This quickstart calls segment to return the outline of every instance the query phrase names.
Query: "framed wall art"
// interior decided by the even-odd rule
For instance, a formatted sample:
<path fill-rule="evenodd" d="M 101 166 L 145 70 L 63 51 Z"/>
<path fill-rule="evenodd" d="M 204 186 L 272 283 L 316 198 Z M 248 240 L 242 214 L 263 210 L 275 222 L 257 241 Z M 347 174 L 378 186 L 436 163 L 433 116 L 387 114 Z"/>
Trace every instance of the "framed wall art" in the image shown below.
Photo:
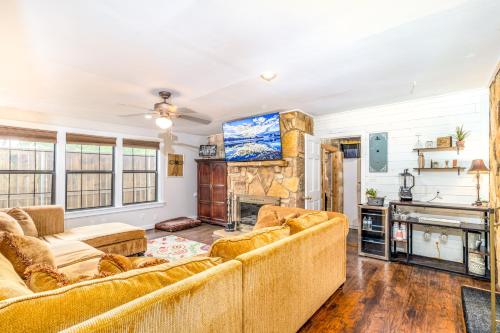
<path fill-rule="evenodd" d="M 183 155 L 179 154 L 168 154 L 168 167 L 167 174 L 168 176 L 177 177 L 182 177 L 183 175 L 183 166 L 184 162 L 183 159 Z"/>

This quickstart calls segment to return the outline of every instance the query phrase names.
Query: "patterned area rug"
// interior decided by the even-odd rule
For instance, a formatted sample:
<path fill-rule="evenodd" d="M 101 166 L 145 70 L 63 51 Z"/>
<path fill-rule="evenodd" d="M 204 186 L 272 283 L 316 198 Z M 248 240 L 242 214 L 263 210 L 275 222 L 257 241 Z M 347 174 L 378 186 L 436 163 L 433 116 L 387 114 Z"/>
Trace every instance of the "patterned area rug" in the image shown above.
<path fill-rule="evenodd" d="M 190 240 L 173 235 L 169 235 L 156 239 L 148 240 L 147 250 L 145 256 L 161 258 L 169 260 L 170 262 L 185 258 L 187 258 L 204 253 L 208 252 L 210 246 L 206 244 Z"/>

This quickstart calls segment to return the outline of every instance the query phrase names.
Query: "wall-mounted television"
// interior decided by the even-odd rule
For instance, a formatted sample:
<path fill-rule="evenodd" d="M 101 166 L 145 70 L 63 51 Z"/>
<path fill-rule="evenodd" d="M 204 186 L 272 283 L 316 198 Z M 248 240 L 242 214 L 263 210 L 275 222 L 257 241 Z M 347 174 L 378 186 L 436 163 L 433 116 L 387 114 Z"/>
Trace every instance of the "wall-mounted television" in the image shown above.
<path fill-rule="evenodd" d="M 223 128 L 225 155 L 226 161 L 251 161 L 274 160 L 282 159 L 282 153 L 280 129 L 280 117 L 279 113 L 271 113 L 227 122 L 223 124 Z"/>

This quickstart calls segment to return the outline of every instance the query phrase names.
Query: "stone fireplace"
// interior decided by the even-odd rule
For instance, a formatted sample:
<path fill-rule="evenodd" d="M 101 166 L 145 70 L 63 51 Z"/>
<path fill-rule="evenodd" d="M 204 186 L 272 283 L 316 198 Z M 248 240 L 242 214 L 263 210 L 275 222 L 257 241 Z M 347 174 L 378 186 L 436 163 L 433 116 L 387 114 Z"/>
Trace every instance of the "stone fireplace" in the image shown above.
<path fill-rule="evenodd" d="M 233 214 L 233 221 L 238 221 L 243 224 L 250 225 L 255 225 L 257 218 L 258 212 L 261 206 L 269 204 L 279 206 L 280 204 L 280 199 L 275 197 L 262 196 L 246 195 L 234 195 L 233 198 L 234 205 Z"/>
<path fill-rule="evenodd" d="M 282 149 L 282 159 L 271 161 L 227 162 L 227 171 L 228 177 L 227 182 L 228 196 L 238 197 L 243 205 L 244 212 L 252 215 L 257 206 L 262 204 L 254 202 L 248 202 L 249 198 L 261 198 L 265 204 L 304 208 L 304 172 L 305 162 L 304 155 L 305 147 L 304 138 L 305 134 L 313 134 L 313 119 L 309 116 L 300 111 L 288 111 L 280 114 L 280 122 Z M 223 135 L 214 135 L 209 138 L 209 142 L 223 148 Z M 239 216 L 233 214 L 240 209 L 234 203 L 232 209 L 234 221 L 239 221 Z"/>

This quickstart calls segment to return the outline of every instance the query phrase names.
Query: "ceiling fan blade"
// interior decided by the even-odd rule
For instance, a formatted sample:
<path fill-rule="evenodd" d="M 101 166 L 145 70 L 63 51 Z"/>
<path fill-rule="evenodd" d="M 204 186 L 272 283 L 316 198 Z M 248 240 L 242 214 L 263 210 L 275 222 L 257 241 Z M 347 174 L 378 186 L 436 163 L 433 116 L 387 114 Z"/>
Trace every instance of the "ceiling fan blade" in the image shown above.
<path fill-rule="evenodd" d="M 154 111 L 151 108 L 140 106 L 129 104 L 119 103 L 118 105 L 131 108 L 141 109 L 150 111 Z"/>
<path fill-rule="evenodd" d="M 213 121 L 209 120 L 200 118 L 192 116 L 180 114 L 176 117 L 178 118 L 190 121 L 196 122 L 202 124 L 209 124 Z"/>
<path fill-rule="evenodd" d="M 179 113 L 189 114 L 196 113 L 194 110 L 184 107 L 179 107 L 176 112 Z"/>
<path fill-rule="evenodd" d="M 154 115 L 151 113 L 135 113 L 131 114 L 120 115 L 118 116 L 124 118 L 131 117 L 144 116 L 149 114 Z"/>

